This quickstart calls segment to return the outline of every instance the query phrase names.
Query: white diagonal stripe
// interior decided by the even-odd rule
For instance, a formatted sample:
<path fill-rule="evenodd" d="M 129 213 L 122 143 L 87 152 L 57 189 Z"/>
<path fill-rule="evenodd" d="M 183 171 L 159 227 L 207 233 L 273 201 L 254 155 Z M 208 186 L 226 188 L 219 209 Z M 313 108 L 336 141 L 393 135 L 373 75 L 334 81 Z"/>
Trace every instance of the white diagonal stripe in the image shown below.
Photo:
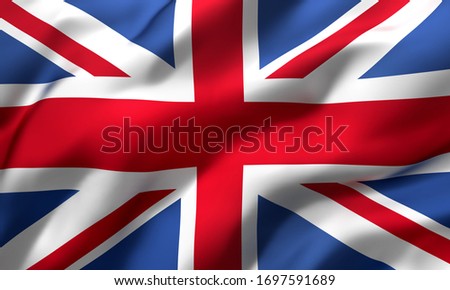
<path fill-rule="evenodd" d="M 151 52 L 131 42 L 121 35 L 88 14 L 61 0 L 51 0 L 53 4 L 41 0 L 27 1 L 20 0 L 15 2 L 28 11 L 61 31 L 77 42 L 127 73 L 132 78 L 103 77 L 81 76 L 81 77 L 61 79 L 50 84 L 0 84 L 0 107 L 31 105 L 43 99 L 50 98 L 94 98 L 146 100 L 174 102 L 194 102 L 193 66 L 192 59 L 191 21 L 192 0 L 177 1 L 175 5 L 174 34 L 174 41 L 175 69 L 162 60 Z M 62 67 L 70 72 L 80 73 L 52 54 L 51 60 L 59 61 Z"/>
<path fill-rule="evenodd" d="M 351 165 L 307 165 L 264 165 L 244 166 L 243 191 L 243 224 L 242 228 L 243 254 L 243 269 L 258 269 L 257 236 L 257 220 L 258 210 L 257 205 L 258 195 L 293 211 L 344 243 L 364 254 L 399 269 L 449 269 L 449 264 L 389 233 L 324 196 L 300 185 L 304 183 L 310 183 L 333 182 L 349 184 L 359 181 L 371 180 L 399 176 L 439 172 L 450 172 L 450 154 L 444 154 L 422 162 L 406 166 L 373 166 Z M 418 213 L 411 214 L 411 210 L 400 209 L 400 213 L 413 220 L 422 223 L 444 237 L 448 237 L 448 229 L 444 229 L 419 217 Z M 376 238 L 377 242 L 369 246 L 359 243 L 364 239 L 363 234 L 358 235 L 358 231 Z M 342 224 L 347 224 L 347 218 L 357 235 L 342 228 Z M 318 204 L 312 208 L 301 206 L 305 204 Z M 384 205 L 392 206 L 383 201 Z"/>
<path fill-rule="evenodd" d="M 343 26 L 345 22 L 350 21 L 373 5 L 373 1 L 363 1 L 315 37 L 275 60 L 265 68 L 259 69 L 258 23 L 257 0 L 244 1 L 244 80 L 245 100 L 252 102 L 324 103 L 341 103 L 367 101 L 405 99 L 426 98 L 450 95 L 450 70 L 437 71 L 404 75 L 359 79 L 363 74 L 376 63 L 390 50 L 434 12 L 442 2 L 441 0 L 412 0 L 398 12 L 384 22 L 365 33 L 305 78 L 301 79 L 266 79 L 271 73 L 281 67 L 287 62 Z"/>
<path fill-rule="evenodd" d="M 344 184 L 354 189 L 362 194 L 368 198 L 385 207 L 428 229 L 450 240 L 450 229 L 437 222 L 418 212 L 413 210 L 406 206 L 389 198 L 368 186 L 364 184 L 356 182 Z"/>
<path fill-rule="evenodd" d="M 109 239 L 94 251 L 72 266 L 82 267 L 109 249 L 121 240 L 125 235 L 130 233 L 152 217 L 177 200 L 186 197 L 186 202 L 181 201 L 182 207 L 191 207 L 182 209 L 182 217 L 187 219 L 180 224 L 187 227 L 180 233 L 180 240 L 187 243 L 179 248 L 181 257 L 186 260 L 179 262 L 180 267 L 192 269 L 195 208 L 191 206 L 195 199 L 193 188 L 195 177 L 195 169 L 182 169 L 153 172 L 130 173 L 93 169 L 70 168 L 50 169 L 8 169 L 0 171 L 0 192 L 16 192 L 37 191 L 57 189 L 76 189 L 80 191 L 44 217 L 12 239 L 0 249 L 0 269 L 26 269 L 39 261 L 96 222 L 113 211 L 138 193 L 145 191 L 167 189 L 177 189 L 174 193 L 163 199 L 114 236 Z"/>
<path fill-rule="evenodd" d="M 87 76 L 91 75 L 83 69 L 74 64 L 53 51 L 33 38 L 21 31 L 4 20 L 0 18 L 0 30 L 2 30 L 6 33 L 20 42 L 31 48 L 33 50 L 58 66 L 75 76 L 80 76 L 78 77 Z M 28 67 L 23 69 L 29 69 Z"/>

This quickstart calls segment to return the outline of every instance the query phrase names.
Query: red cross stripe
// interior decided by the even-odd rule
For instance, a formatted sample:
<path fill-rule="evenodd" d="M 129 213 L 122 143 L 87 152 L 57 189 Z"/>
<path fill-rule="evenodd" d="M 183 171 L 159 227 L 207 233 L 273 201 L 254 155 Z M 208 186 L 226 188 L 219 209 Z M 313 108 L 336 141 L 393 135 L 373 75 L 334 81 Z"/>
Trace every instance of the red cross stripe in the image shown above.
<path fill-rule="evenodd" d="M 0 108 L 0 164 L 1 168 L 81 167 L 128 171 L 153 171 L 177 168 L 197 167 L 197 206 L 194 253 L 194 268 L 199 269 L 242 269 L 242 222 L 245 218 L 242 212 L 242 191 L 243 167 L 247 165 L 282 164 L 349 164 L 402 165 L 409 164 L 450 151 L 450 134 L 441 134 L 448 131 L 450 98 L 442 98 L 349 103 L 320 105 L 284 103 L 253 103 L 244 101 L 243 73 L 242 32 L 243 0 L 193 0 L 192 30 L 195 101 L 182 103 L 128 100 L 74 99 L 47 99 L 29 106 Z M 129 117 L 135 126 L 155 126 L 157 133 L 162 126 L 170 126 L 175 119 L 188 120 L 194 117 L 197 124 L 205 128 L 212 125 L 220 127 L 224 132 L 231 127 L 261 126 L 264 120 L 270 117 L 274 125 L 301 128 L 313 125 L 324 128 L 327 117 L 332 117 L 335 127 L 342 125 L 348 126 L 341 139 L 349 151 L 323 150 L 313 154 L 302 151 L 294 153 L 265 151 L 262 147 L 251 154 L 235 151 L 214 153 L 177 152 L 171 145 L 169 152 L 159 154 L 138 152 L 106 154 L 99 151 L 103 144 L 102 131 L 107 126 L 122 124 L 124 116 Z M 31 16 L 12 19 L 12 15 L 22 15 L 26 13 L 9 1 L 1 1 L 1 16 L 44 43 L 47 39 L 61 38 L 64 44 L 52 48 L 71 57 L 80 47 L 75 42 Z M 114 71 L 105 63 L 96 65 L 89 56 L 79 56 L 75 60 L 86 61 L 96 74 Z M 77 249 L 89 248 L 89 239 L 82 233 L 83 238 L 76 242 Z M 51 258 L 40 261 L 34 268 L 52 269 Z M 69 256 L 73 249 L 64 245 L 58 251 L 58 257 Z M 236 137 L 230 146 L 237 147 L 244 142 Z M 263 143 L 263 133 L 256 136 Z M 156 143 L 161 140 L 162 136 L 156 136 Z M 94 57 L 95 61 L 102 62 L 101 58 Z M 26 18 L 31 19 L 34 25 L 27 22 Z M 379 1 L 383 5 L 390 1 Z M 350 38 L 338 45 L 344 45 Z M 42 31 L 52 31 L 48 35 Z M 275 147 L 279 144 L 272 140 Z"/>

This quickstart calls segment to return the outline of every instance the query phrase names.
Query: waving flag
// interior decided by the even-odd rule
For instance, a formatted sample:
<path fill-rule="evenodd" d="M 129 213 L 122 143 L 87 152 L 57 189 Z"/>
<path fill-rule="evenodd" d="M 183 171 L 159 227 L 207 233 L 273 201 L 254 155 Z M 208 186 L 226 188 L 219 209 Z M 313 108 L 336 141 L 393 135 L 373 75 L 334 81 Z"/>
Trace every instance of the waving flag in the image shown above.
<path fill-rule="evenodd" d="M 413 166 L 395 167 L 340 165 L 294 165 L 288 166 L 272 165 L 261 168 L 250 166 L 245 168 L 245 176 L 249 179 L 244 184 L 244 202 L 248 208 L 257 203 L 258 211 L 249 211 L 248 222 L 244 236 L 249 242 L 245 257 L 249 263 L 248 267 L 264 269 L 435 269 L 448 268 L 449 259 L 448 246 L 450 236 L 448 208 L 449 159 L 447 154 Z M 269 179 L 274 175 L 282 177 L 277 180 Z M 253 243 L 257 243 L 257 247 L 249 247 Z M 255 187 L 255 180 L 259 181 Z M 408 253 L 406 257 L 399 257 Z"/>
<path fill-rule="evenodd" d="M 211 0 L 21 1 L 0 0 L 0 257 L 1 269 L 446 269 L 450 267 L 450 209 L 449 202 L 450 96 L 450 39 L 447 32 L 450 2 L 433 0 L 328 1 L 296 0 Z"/>

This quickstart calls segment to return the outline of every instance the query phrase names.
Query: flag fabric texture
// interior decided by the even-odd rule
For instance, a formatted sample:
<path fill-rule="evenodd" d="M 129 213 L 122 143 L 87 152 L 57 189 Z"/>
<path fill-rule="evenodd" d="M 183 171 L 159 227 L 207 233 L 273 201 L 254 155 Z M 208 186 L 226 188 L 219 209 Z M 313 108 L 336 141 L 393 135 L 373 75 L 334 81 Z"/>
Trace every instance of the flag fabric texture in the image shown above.
<path fill-rule="evenodd" d="M 450 0 L 282 0 L 117 0 L 113 1 L 47 0 L 0 0 L 0 269 L 450 269 L 450 36 Z"/>

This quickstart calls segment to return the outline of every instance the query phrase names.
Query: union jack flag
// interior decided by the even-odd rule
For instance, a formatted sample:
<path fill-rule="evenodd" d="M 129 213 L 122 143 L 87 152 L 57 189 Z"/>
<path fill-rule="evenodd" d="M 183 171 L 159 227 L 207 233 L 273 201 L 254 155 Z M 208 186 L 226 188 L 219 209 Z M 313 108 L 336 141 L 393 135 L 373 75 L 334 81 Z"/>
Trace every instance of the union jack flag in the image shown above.
<path fill-rule="evenodd" d="M 445 28 L 449 27 L 450 0 L 284 0 L 151 0 L 82 1 L 78 0 L 0 0 L 0 269 L 450 269 L 450 85 L 450 38 Z M 173 133 L 175 120 L 194 121 L 202 128 L 212 128 L 207 150 L 179 150 L 172 138 L 162 152 L 142 150 L 140 138 L 153 129 L 153 145 L 164 147 L 164 133 Z M 301 140 L 285 134 L 278 140 L 271 130 L 251 131 L 268 121 L 285 133 L 288 128 L 313 128 L 302 135 L 303 151 L 280 150 L 285 144 Z M 124 137 L 125 130 L 132 136 L 114 152 L 104 152 L 105 137 Z M 220 148 L 217 133 L 223 131 L 230 142 Z M 205 143 L 196 135 L 189 146 Z M 235 128 L 241 128 L 245 138 L 237 138 Z M 251 151 L 232 150 L 241 146 Z M 106 132 L 112 125 L 119 130 Z M 327 142 L 326 136 L 340 143 Z"/>

